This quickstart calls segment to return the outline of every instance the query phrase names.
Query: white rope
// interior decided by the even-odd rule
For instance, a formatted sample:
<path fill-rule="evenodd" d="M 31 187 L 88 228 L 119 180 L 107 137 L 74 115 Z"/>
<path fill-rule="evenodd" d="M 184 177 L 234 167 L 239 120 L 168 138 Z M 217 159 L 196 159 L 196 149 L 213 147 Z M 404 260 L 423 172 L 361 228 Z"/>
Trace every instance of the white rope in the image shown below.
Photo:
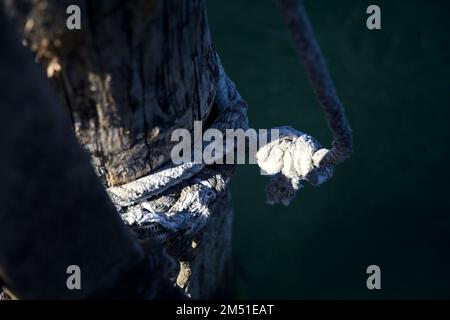
<path fill-rule="evenodd" d="M 167 234 L 163 231 L 172 232 L 182 232 L 188 235 L 194 235 L 204 226 L 210 214 L 211 203 L 215 200 L 218 194 L 224 191 L 231 175 L 230 166 L 216 166 L 207 169 L 205 164 L 189 163 L 178 165 L 169 164 L 166 168 L 121 186 L 112 187 L 107 190 L 122 218 L 127 224 L 139 227 L 155 224 L 164 228 L 150 228 L 162 233 L 156 236 L 161 240 L 166 240 Z M 217 55 L 218 75 L 218 84 L 215 99 L 215 103 L 219 110 L 219 114 L 211 127 L 222 130 L 229 129 L 248 129 L 247 105 L 238 92 L 233 82 L 227 77 Z M 165 197 L 164 201 L 172 204 L 169 208 L 159 209 L 152 206 L 156 199 L 161 196 Z M 176 192 L 170 193 L 171 189 L 177 189 Z"/>
<path fill-rule="evenodd" d="M 297 190 L 303 187 L 302 181 L 306 181 L 315 186 L 322 184 L 332 176 L 334 168 L 330 165 L 320 165 L 322 158 L 330 151 L 321 147 L 320 143 L 312 137 L 302 132 L 296 130 L 290 127 L 280 127 L 278 129 L 280 134 L 279 139 L 270 142 L 258 150 L 256 156 L 258 164 L 265 173 L 273 176 L 270 181 L 266 189 L 266 198 L 269 204 L 280 203 L 288 205 L 295 195 Z"/>
<path fill-rule="evenodd" d="M 205 166 L 205 164 L 185 163 L 180 165 L 170 165 L 161 170 L 121 186 L 108 188 L 108 193 L 126 223 L 139 228 L 147 228 L 159 241 L 165 241 L 170 234 L 181 232 L 188 236 L 193 236 L 205 225 L 210 215 L 210 207 L 218 195 L 225 190 L 231 175 L 230 165 Z M 306 181 L 314 185 L 319 185 L 332 176 L 333 170 L 332 166 L 319 166 L 321 160 L 328 152 L 311 136 L 288 127 L 280 127 L 279 139 L 269 142 L 258 151 L 256 155 L 259 167 L 272 176 L 266 191 L 266 196 L 269 203 L 283 203 L 287 205 L 293 198 L 297 190 L 302 187 L 302 181 Z M 248 129 L 247 105 L 238 92 L 233 82 L 227 77 L 218 57 L 218 82 L 215 103 L 219 110 L 219 115 L 211 127 L 222 130 L 229 129 Z"/>

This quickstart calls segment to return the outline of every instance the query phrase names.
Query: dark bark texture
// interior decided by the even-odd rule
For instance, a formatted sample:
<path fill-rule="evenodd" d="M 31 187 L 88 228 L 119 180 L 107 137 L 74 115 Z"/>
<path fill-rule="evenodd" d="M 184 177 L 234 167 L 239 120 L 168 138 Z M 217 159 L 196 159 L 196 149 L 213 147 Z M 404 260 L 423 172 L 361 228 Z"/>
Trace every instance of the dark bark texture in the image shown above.
<path fill-rule="evenodd" d="M 170 161 L 170 151 L 173 144 L 170 140 L 171 132 L 178 127 L 193 130 L 193 120 L 202 120 L 206 128 L 214 112 L 214 100 L 218 75 L 218 62 L 210 37 L 204 3 L 200 0 L 141 0 L 127 1 L 117 0 L 99 1 L 77 0 L 5 0 L 6 11 L 15 18 L 23 37 L 25 45 L 31 49 L 37 62 L 42 66 L 51 80 L 71 121 L 74 132 L 79 141 L 89 153 L 98 176 L 105 187 L 121 185 L 151 173 Z M 230 277 L 231 207 L 230 196 L 228 188 L 212 207 L 212 215 L 198 243 L 193 247 L 194 257 L 187 262 L 183 260 L 177 282 L 194 298 L 208 298 L 225 295 L 228 290 L 227 284 Z M 82 9 L 81 30 L 70 30 L 66 28 L 66 8 L 74 3 Z"/>
<path fill-rule="evenodd" d="M 191 129 L 195 120 L 206 119 L 210 112 L 214 98 L 217 79 L 217 63 L 211 42 L 203 1 L 198 0 L 72 1 L 19 1 L 10 1 L 7 6 L 20 22 L 26 43 L 35 54 L 37 61 L 41 63 L 52 77 L 72 119 L 75 133 L 79 140 L 91 154 L 95 168 L 107 186 L 119 185 L 136 179 L 153 171 L 169 160 L 171 146 L 170 135 L 173 129 L 181 127 Z M 66 25 L 66 7 L 71 4 L 79 4 L 82 14 L 82 30 L 67 30 Z"/>
<path fill-rule="evenodd" d="M 68 118 L 64 113 L 56 96 L 44 75 L 34 63 L 30 52 L 21 46 L 19 36 L 12 31 L 10 23 L 0 9 L 0 40 L 0 84 L 0 118 L 2 122 L 0 129 L 0 175 L 2 179 L 0 185 L 0 286 L 5 286 L 19 299 L 73 299 L 95 297 L 151 297 L 150 292 L 166 291 L 168 282 L 158 266 L 163 257 L 154 249 L 150 255 L 156 254 L 152 261 L 147 259 L 143 249 L 124 225 L 90 164 L 89 158 L 73 135 Z M 79 290 L 70 290 L 67 286 L 67 267 L 75 265 L 81 269 L 82 279 Z M 140 274 L 138 283 L 135 274 Z M 143 269 L 148 272 L 136 272 Z"/>

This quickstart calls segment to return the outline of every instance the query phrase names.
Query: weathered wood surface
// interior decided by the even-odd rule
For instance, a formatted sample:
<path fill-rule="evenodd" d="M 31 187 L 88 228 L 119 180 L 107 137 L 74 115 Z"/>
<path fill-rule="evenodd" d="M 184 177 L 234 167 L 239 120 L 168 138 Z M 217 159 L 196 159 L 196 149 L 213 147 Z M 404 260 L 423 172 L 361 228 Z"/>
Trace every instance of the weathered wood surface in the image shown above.
<path fill-rule="evenodd" d="M 52 74 L 59 93 L 72 119 L 75 132 L 79 140 L 91 154 L 95 166 L 107 186 L 122 184 L 150 173 L 169 160 L 171 146 L 170 135 L 173 129 L 180 127 L 191 129 L 195 120 L 206 119 L 211 110 L 217 81 L 217 65 L 214 51 L 211 44 L 203 1 L 197 0 L 71 1 L 18 1 L 9 1 L 9 7 L 15 16 L 19 18 L 27 45 L 35 54 L 38 61 Z M 82 30 L 68 30 L 66 26 L 66 7 L 70 4 L 79 4 L 82 14 Z"/>
<path fill-rule="evenodd" d="M 25 43 L 32 51 L 51 79 L 71 120 L 75 135 L 91 156 L 92 162 L 105 187 L 120 185 L 151 173 L 170 161 L 170 137 L 172 130 L 183 127 L 192 130 L 194 120 L 203 120 L 207 125 L 213 112 L 218 70 L 216 55 L 211 43 L 204 3 L 200 0 L 139 0 L 131 1 L 111 0 L 107 1 L 63 0 L 7 0 L 5 4 L 8 11 L 18 22 Z M 209 298 L 226 294 L 229 275 L 231 244 L 231 204 L 228 188 L 214 206 L 212 216 L 190 261 L 190 278 L 188 292 L 195 298 Z M 80 5 L 82 13 L 82 30 L 68 30 L 66 26 L 66 7 L 71 4 Z"/>
<path fill-rule="evenodd" d="M 4 285 L 17 297 L 23 299 L 71 299 L 95 297 L 111 298 L 118 297 L 145 297 L 153 286 L 163 289 L 168 286 L 166 278 L 165 285 L 158 284 L 163 274 L 159 272 L 157 264 L 147 261 L 142 248 L 124 225 L 90 164 L 89 157 L 74 137 L 68 117 L 64 113 L 55 93 L 27 50 L 20 45 L 20 36 L 11 31 L 11 25 L 0 9 L 0 30 L 5 33 L 0 36 L 0 122 L 0 175 L 2 179 L 0 186 L 0 286 Z M 82 271 L 81 290 L 68 290 L 66 283 L 68 275 L 66 271 L 69 265 L 77 265 Z M 133 280 L 134 274 L 141 274 L 139 285 Z M 150 270 L 146 273 L 136 272 L 144 266 Z M 127 287 L 122 283 L 131 283 Z"/>

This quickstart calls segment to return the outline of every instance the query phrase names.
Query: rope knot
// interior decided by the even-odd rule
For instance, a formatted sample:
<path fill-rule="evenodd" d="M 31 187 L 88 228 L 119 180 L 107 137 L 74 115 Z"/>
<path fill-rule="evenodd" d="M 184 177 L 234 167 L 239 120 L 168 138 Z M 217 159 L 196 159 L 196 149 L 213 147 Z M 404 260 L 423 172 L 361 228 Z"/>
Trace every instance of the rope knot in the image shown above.
<path fill-rule="evenodd" d="M 271 141 L 259 149 L 256 155 L 257 161 L 259 166 L 265 174 L 272 176 L 266 189 L 266 196 L 268 203 L 272 204 L 281 202 L 287 206 L 295 195 L 297 190 L 303 187 L 303 181 L 306 181 L 315 186 L 317 186 L 328 180 L 333 175 L 333 165 L 321 165 L 322 159 L 328 154 L 329 150 L 322 147 L 320 143 L 314 138 L 307 134 L 289 127 L 279 127 L 279 137 Z"/>

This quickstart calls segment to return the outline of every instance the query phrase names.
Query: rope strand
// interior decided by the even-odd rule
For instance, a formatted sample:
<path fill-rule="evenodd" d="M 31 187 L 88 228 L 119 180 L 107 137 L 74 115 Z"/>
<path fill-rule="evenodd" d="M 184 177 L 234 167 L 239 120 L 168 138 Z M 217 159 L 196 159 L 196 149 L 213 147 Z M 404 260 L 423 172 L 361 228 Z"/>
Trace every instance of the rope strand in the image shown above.
<path fill-rule="evenodd" d="M 320 164 L 324 165 L 328 164 L 333 165 L 340 163 L 349 157 L 353 150 L 353 142 L 352 131 L 345 114 L 343 105 L 336 92 L 334 85 L 318 43 L 315 37 L 313 28 L 308 17 L 302 0 L 277 0 L 278 5 L 290 31 L 297 51 L 305 68 L 314 92 L 321 107 L 324 113 L 325 117 L 334 139 L 331 150 L 323 157 Z"/>

